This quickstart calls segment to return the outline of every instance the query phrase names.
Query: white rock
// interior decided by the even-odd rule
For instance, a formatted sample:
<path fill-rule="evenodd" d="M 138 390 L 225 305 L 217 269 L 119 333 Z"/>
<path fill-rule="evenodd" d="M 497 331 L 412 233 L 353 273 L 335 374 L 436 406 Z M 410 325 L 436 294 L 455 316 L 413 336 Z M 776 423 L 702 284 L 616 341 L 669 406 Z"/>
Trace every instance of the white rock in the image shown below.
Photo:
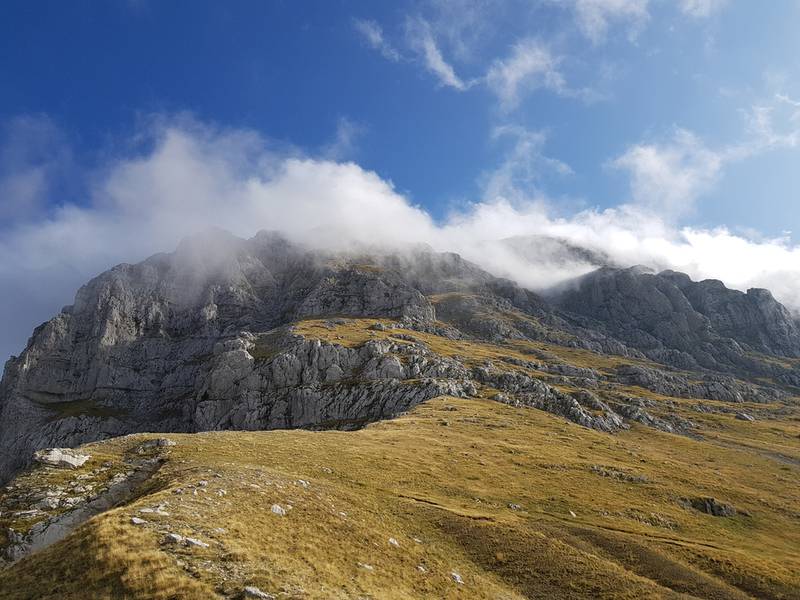
<path fill-rule="evenodd" d="M 463 584 L 464 583 L 462 578 L 460 574 L 454 571 L 452 572 L 451 573 L 451 577 L 455 583 L 459 584 Z"/>
<path fill-rule="evenodd" d="M 271 512 L 279 516 L 284 516 L 286 515 L 286 511 L 284 508 L 277 504 L 273 504 L 271 508 Z"/>
<path fill-rule="evenodd" d="M 171 543 L 173 544 L 182 543 L 184 540 L 183 536 L 177 534 L 171 533 L 166 535 L 165 539 L 165 543 Z"/>
<path fill-rule="evenodd" d="M 45 465 L 64 468 L 79 468 L 91 458 L 90 455 L 81 454 L 71 449 L 52 448 L 36 451 L 34 454 L 34 460 Z"/>
<path fill-rule="evenodd" d="M 399 543 L 395 538 L 391 537 L 388 541 L 389 544 L 395 547 L 399 547 L 400 545 Z"/>
<path fill-rule="evenodd" d="M 194 546 L 204 548 L 208 548 L 210 545 L 200 540 L 195 538 L 190 538 L 188 537 L 184 539 L 187 546 Z"/>
<path fill-rule="evenodd" d="M 45 510 L 51 510 L 57 508 L 61 502 L 57 498 L 51 497 L 47 497 L 39 501 L 35 506 L 35 508 Z"/>
<path fill-rule="evenodd" d="M 258 588 L 253 586 L 248 586 L 244 588 L 244 598 L 255 598 L 263 600 L 274 600 L 275 596 L 271 594 L 266 593 L 262 591 Z"/>
<path fill-rule="evenodd" d="M 147 521 L 138 517 L 132 517 L 130 522 L 134 525 L 143 525 L 147 523 Z"/>
<path fill-rule="evenodd" d="M 358 562 L 358 566 L 366 570 L 370 571 L 374 571 L 374 567 L 371 565 L 364 563 Z"/>
<path fill-rule="evenodd" d="M 573 518 L 577 517 L 576 513 L 571 510 L 570 509 L 569 513 Z"/>

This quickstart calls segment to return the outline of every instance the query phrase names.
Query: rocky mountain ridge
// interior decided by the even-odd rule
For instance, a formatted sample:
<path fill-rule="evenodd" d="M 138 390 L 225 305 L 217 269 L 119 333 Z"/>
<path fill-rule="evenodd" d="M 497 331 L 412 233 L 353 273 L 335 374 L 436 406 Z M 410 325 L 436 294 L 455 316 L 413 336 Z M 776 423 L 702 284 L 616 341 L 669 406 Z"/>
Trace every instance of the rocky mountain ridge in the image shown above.
<path fill-rule="evenodd" d="M 591 428 L 612 432 L 636 422 L 668 431 L 691 433 L 691 421 L 672 413 L 667 400 L 647 395 L 739 402 L 775 402 L 791 395 L 800 381 L 800 329 L 791 315 L 764 290 L 732 291 L 717 282 L 693 282 L 683 274 L 603 267 L 549 298 L 541 297 L 508 280 L 497 278 L 456 255 L 418 248 L 403 252 L 368 250 L 339 253 L 315 250 L 292 243 L 279 234 L 263 232 L 246 241 L 219 230 L 183 241 L 174 253 L 157 255 L 137 265 L 119 265 L 79 289 L 74 304 L 35 330 L 24 353 L 8 362 L 0 388 L 0 480 L 27 464 L 35 449 L 53 446 L 68 446 L 139 431 L 189 432 L 216 429 L 260 429 L 306 427 L 351 427 L 399 413 L 435 396 L 486 396 L 509 404 L 544 409 Z M 610 365 L 603 370 L 555 355 L 541 345 L 557 352 L 585 352 Z M 354 346 L 346 338 L 356 322 L 367 337 Z M 303 331 L 303 322 L 321 320 L 323 333 Z M 512 350 L 513 344 L 527 344 L 525 351 Z"/>

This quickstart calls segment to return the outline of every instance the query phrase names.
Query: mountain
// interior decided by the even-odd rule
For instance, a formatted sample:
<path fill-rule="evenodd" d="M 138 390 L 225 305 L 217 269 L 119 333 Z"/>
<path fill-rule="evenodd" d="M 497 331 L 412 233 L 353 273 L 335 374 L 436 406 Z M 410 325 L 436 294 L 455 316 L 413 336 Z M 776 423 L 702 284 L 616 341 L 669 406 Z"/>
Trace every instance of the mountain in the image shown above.
<path fill-rule="evenodd" d="M 0 546 L 10 566 L 3 573 L 40 578 L 51 549 L 112 542 L 90 522 L 143 544 L 137 525 L 155 535 L 168 534 L 153 523 L 132 523 L 136 507 L 166 506 L 191 488 L 192 499 L 208 488 L 247 512 L 243 486 L 260 486 L 251 469 L 266 469 L 270 481 L 282 481 L 275 506 L 308 495 L 297 481 L 313 480 L 366 516 L 386 501 L 403 514 L 400 481 L 425 487 L 418 501 L 427 507 L 395 522 L 404 531 L 435 535 L 440 569 L 457 555 L 472 565 L 472 595 L 447 575 L 445 583 L 416 589 L 412 581 L 398 597 L 442 597 L 463 590 L 466 598 L 546 594 L 547 588 L 523 579 L 536 558 L 525 550 L 533 534 L 570 547 L 570 560 L 589 561 L 596 551 L 610 561 L 595 572 L 608 581 L 625 581 L 645 595 L 719 589 L 715 597 L 792 597 L 782 594 L 798 581 L 774 566 L 786 559 L 789 539 L 800 539 L 800 524 L 792 506 L 799 486 L 800 324 L 765 289 L 743 293 L 713 281 L 693 282 L 686 274 L 606 265 L 602 256 L 578 254 L 599 268 L 541 296 L 452 254 L 421 246 L 394 251 L 363 246 L 343 253 L 297 244 L 272 231 L 245 240 L 216 230 L 184 240 L 175 252 L 112 268 L 78 290 L 73 304 L 34 331 L 24 352 L 8 361 L 0 384 L 0 480 L 11 481 L 0 496 Z M 529 515 L 569 514 L 563 498 L 592 504 L 574 485 L 602 491 L 609 504 L 572 529 L 552 523 L 544 530 L 530 526 Z M 186 597 L 242 594 L 244 578 L 264 579 L 249 553 L 242 566 L 221 574 L 211 587 L 193 587 L 178 568 L 170 585 L 186 585 Z M 462 527 L 462 518 L 507 522 L 496 510 L 524 504 L 526 519 L 481 533 L 471 529 L 452 531 L 426 511 L 444 509 L 448 489 L 456 491 L 458 508 L 447 508 Z M 759 484 L 712 483 L 713 467 L 678 460 L 669 448 L 680 448 L 690 457 L 707 453 L 731 467 L 725 472 L 741 483 L 756 477 L 746 462 L 760 465 Z M 494 564 L 501 576 L 475 554 L 483 534 L 518 539 L 512 547 L 520 557 Z M 634 542 L 675 564 L 675 577 L 651 573 L 643 557 L 636 565 L 619 562 Z M 381 595 L 380 586 L 347 587 L 336 579 L 342 572 L 310 571 L 294 562 L 306 585 L 316 577 L 343 588 L 332 596 Z M 448 483 L 439 455 L 426 467 L 413 448 L 437 448 L 441 456 L 471 455 L 468 466 Z M 702 544 L 718 537 L 741 553 L 726 573 Z M 180 509 L 183 530 L 221 517 L 210 506 Z M 642 526 L 700 554 L 679 556 L 642 538 Z M 333 543 L 339 527 L 315 512 L 320 539 L 314 539 L 312 527 L 304 544 Z M 396 463 L 379 462 L 375 437 L 403 441 L 395 450 L 386 450 Z M 554 445 L 571 457 L 537 461 L 535 448 Z M 298 430 L 273 438 L 267 429 L 351 430 L 317 437 Z M 757 496 L 762 477 L 779 477 L 764 505 Z M 596 522 L 630 533 L 629 541 L 608 538 Z M 464 508 L 470 493 L 494 498 L 483 508 Z M 511 490 L 523 480 L 531 489 L 504 496 L 497 478 L 503 476 Z M 184 555 L 191 544 L 182 533 L 177 560 L 198 567 Z M 760 583 L 744 577 L 748 569 L 772 569 Z M 754 551 L 748 540 L 789 535 Z M 639 479 L 635 455 L 655 464 Z M 156 539 L 154 565 L 172 551 Z M 536 441 L 532 446 L 510 445 L 508 436 Z M 689 479 L 678 481 L 672 471 L 677 461 Z M 439 438 L 453 424 L 459 434 L 445 442 Z M 534 489 L 540 481 L 551 481 L 549 496 Z M 122 522 L 106 510 L 115 505 L 128 517 Z M 135 597 L 161 597 L 153 590 L 128 592 Z M 297 449 L 276 463 L 282 444 Z M 305 555 L 297 547 L 285 551 L 302 563 Z M 334 471 L 357 487 L 339 487 Z M 33 452 L 92 444 L 76 451 Z M 128 436 L 142 432 L 161 432 L 171 437 Z M 713 522 L 718 516 L 735 520 L 736 527 Z M 564 244 L 548 245 L 542 252 L 563 252 Z M 626 494 L 636 507 L 617 506 Z M 416 544 L 410 532 L 399 547 Z M 361 459 L 382 473 L 356 466 Z M 690 572 L 696 585 L 681 588 Z M 513 241 L 524 250 L 534 239 Z M 258 552 L 276 552 L 276 546 L 258 547 Z M 326 597 L 320 590 L 309 591 L 310 597 Z M 91 516 L 113 520 L 93 520 L 75 530 Z"/>
<path fill-rule="evenodd" d="M 654 360 L 684 368 L 705 368 L 723 371 L 743 370 L 754 372 L 770 372 L 769 365 L 758 360 L 757 353 L 789 358 L 800 358 L 800 326 L 788 310 L 775 300 L 767 290 L 751 289 L 744 293 L 726 288 L 722 282 L 714 280 L 694 282 L 685 274 L 669 271 L 656 274 L 643 267 L 634 267 L 626 269 L 601 268 L 567 285 L 551 300 L 565 310 L 590 318 L 615 337 L 643 351 Z"/>

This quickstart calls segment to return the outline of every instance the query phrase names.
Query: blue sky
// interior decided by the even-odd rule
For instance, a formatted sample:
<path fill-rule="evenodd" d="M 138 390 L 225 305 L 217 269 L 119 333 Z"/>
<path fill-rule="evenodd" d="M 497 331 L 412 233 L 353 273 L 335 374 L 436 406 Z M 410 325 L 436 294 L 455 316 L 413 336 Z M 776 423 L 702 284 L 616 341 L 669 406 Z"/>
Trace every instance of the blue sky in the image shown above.
<path fill-rule="evenodd" d="M 538 232 L 537 226 L 628 258 L 641 255 L 655 266 L 678 266 L 699 277 L 715 276 L 741 288 L 751 284 L 777 286 L 785 303 L 800 306 L 800 285 L 784 283 L 798 257 L 800 167 L 800 2 L 793 0 L 586 0 L 363 2 L 182 2 L 172 1 L 44 2 L 27 0 L 0 5 L 0 259 L 0 283 L 14 291 L 9 307 L 33 306 L 0 348 L 1 355 L 21 346 L 22 333 L 69 301 L 77 285 L 102 268 L 175 246 L 172 238 L 220 221 L 238 233 L 250 234 L 249 226 L 298 230 L 316 210 L 294 214 L 297 192 L 332 211 L 320 211 L 337 226 L 338 215 L 372 215 L 362 229 L 390 214 L 400 228 L 429 231 L 411 241 L 446 239 L 453 249 L 469 252 L 465 231 L 496 237 Z M 258 202 L 251 197 L 253 181 L 268 189 Z M 181 210 L 204 218 L 178 219 Z M 535 285 L 539 274 L 518 277 Z M 242 222 L 227 219 L 241 208 Z"/>

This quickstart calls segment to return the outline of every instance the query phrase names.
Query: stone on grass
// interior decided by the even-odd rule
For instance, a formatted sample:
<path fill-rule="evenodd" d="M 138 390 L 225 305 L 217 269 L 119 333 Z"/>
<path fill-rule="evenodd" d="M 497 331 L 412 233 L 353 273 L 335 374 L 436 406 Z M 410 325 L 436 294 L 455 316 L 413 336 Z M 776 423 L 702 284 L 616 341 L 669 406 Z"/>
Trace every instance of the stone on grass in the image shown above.
<path fill-rule="evenodd" d="M 391 537 L 388 541 L 389 544 L 395 547 L 399 547 L 400 545 L 399 543 L 395 538 Z"/>
<path fill-rule="evenodd" d="M 717 517 L 731 517 L 736 516 L 737 512 L 733 506 L 719 501 L 711 497 L 698 497 L 685 500 L 682 503 L 690 506 L 696 510 Z"/>
<path fill-rule="evenodd" d="M 134 525 L 143 525 L 147 523 L 147 521 L 138 517 L 132 517 L 130 522 Z"/>
<path fill-rule="evenodd" d="M 451 573 L 451 577 L 455 583 L 459 584 L 463 584 L 464 583 L 463 579 L 459 573 L 454 571 L 452 572 Z"/>
<path fill-rule="evenodd" d="M 188 537 L 184 539 L 187 546 L 194 546 L 204 548 L 208 548 L 210 545 L 198 539 Z"/>
<path fill-rule="evenodd" d="M 47 497 L 39 501 L 34 507 L 41 510 L 51 510 L 59 507 L 60 502 L 57 498 L 53 497 Z"/>
<path fill-rule="evenodd" d="M 737 413 L 735 416 L 736 419 L 750 422 L 754 422 L 755 418 L 753 416 L 746 413 Z"/>
<path fill-rule="evenodd" d="M 137 450 L 136 450 L 138 454 L 144 454 L 150 451 L 155 449 L 175 446 L 176 442 L 167 438 L 159 438 L 144 442 L 138 446 Z"/>
<path fill-rule="evenodd" d="M 258 588 L 254 586 L 246 586 L 243 591 L 244 598 L 255 598 L 265 600 L 274 600 L 275 596 L 271 594 L 266 593 L 262 591 Z"/>
<path fill-rule="evenodd" d="M 184 540 L 183 536 L 173 533 L 169 533 L 171 534 L 167 534 L 164 540 L 165 543 L 175 544 L 182 543 Z"/>
<path fill-rule="evenodd" d="M 71 449 L 55 448 L 50 448 L 37 451 L 34 454 L 34 460 L 44 465 L 65 468 L 79 468 L 88 461 L 91 457 Z"/>
<path fill-rule="evenodd" d="M 277 504 L 273 504 L 271 508 L 271 512 L 279 516 L 284 516 L 286 515 L 286 511 L 284 508 Z"/>

